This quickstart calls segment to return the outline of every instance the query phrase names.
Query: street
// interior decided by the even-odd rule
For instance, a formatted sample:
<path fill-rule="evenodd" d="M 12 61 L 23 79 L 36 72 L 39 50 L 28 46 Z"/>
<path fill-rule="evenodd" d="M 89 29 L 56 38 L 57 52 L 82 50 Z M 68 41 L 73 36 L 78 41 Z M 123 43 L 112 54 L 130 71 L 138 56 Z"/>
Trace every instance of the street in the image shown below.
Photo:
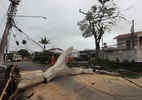
<path fill-rule="evenodd" d="M 38 100 L 39 96 L 43 99 L 41 100 L 57 100 L 55 99 L 62 100 L 142 100 L 142 88 L 139 87 L 127 81 L 120 77 L 116 77 L 104 75 L 92 74 L 84 74 L 80 75 L 61 75 L 57 76 L 50 81 L 50 82 L 46 84 L 42 83 L 35 86 L 30 89 L 34 92 L 34 95 L 29 99 L 32 100 Z M 15 62 L 15 64 L 17 64 L 21 71 L 32 70 L 42 70 L 44 71 L 50 67 L 45 64 L 41 64 L 30 62 Z M 142 84 L 142 80 L 141 79 L 140 84 Z"/>
<path fill-rule="evenodd" d="M 34 70 L 40 70 L 44 71 L 48 69 L 50 67 L 46 64 L 35 63 L 30 61 L 31 62 L 14 62 L 14 64 L 17 64 L 21 71 L 25 71 Z"/>

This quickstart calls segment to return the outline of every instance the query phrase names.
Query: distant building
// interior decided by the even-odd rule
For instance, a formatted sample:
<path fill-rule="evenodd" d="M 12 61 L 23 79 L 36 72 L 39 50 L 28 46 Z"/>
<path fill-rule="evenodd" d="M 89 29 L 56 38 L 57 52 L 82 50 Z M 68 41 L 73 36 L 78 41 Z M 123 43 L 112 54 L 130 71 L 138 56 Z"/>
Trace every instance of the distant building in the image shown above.
<path fill-rule="evenodd" d="M 53 48 L 48 50 L 51 52 L 58 53 L 62 53 L 63 50 L 59 48 Z"/>
<path fill-rule="evenodd" d="M 118 49 L 134 49 L 132 48 L 138 49 L 142 49 L 142 31 L 138 32 L 135 32 L 134 35 L 131 33 L 119 35 L 114 38 L 115 39 L 117 39 Z"/>
<path fill-rule="evenodd" d="M 118 61 L 122 62 L 125 61 L 134 62 L 132 61 L 137 62 L 142 62 L 142 31 L 138 32 L 136 32 L 133 34 L 131 33 L 119 35 L 114 38 L 115 39 L 117 39 L 117 48 L 104 48 L 103 53 L 104 60 L 105 59 L 107 59 L 111 61 Z"/>
<path fill-rule="evenodd" d="M 70 53 L 70 57 L 73 58 L 80 58 L 80 51 L 75 49 L 72 49 L 74 50 Z"/>
<path fill-rule="evenodd" d="M 80 58 L 82 58 L 84 60 L 89 60 L 90 58 L 94 58 L 95 56 L 95 50 L 83 50 L 85 51 L 80 51 Z"/>
<path fill-rule="evenodd" d="M 17 54 L 17 51 L 9 51 L 9 53 Z"/>

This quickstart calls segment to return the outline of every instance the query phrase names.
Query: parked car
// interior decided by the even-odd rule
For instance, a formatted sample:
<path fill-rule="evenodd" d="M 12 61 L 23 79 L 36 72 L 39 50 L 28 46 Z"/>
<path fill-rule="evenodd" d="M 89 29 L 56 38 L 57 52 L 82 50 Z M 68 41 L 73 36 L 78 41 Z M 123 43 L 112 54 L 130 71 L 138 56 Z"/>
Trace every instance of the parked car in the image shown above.
<path fill-rule="evenodd" d="M 14 55 L 13 58 L 14 61 L 22 61 L 22 56 L 20 55 Z"/>

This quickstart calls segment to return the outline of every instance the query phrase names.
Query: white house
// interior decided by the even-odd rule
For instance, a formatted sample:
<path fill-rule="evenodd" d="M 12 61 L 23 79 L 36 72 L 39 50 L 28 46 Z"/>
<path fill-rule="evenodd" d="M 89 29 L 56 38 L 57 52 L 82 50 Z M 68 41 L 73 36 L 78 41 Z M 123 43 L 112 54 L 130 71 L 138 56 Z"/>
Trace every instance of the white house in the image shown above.
<path fill-rule="evenodd" d="M 104 59 L 107 59 L 111 61 L 117 61 L 115 60 L 119 61 L 118 60 L 121 62 L 126 61 L 133 62 L 131 61 L 138 62 L 142 62 L 142 31 L 138 31 L 140 32 L 136 32 L 133 34 L 131 33 L 119 35 L 114 38 L 115 39 L 117 39 L 117 48 L 105 48 L 103 54 L 104 52 Z"/>

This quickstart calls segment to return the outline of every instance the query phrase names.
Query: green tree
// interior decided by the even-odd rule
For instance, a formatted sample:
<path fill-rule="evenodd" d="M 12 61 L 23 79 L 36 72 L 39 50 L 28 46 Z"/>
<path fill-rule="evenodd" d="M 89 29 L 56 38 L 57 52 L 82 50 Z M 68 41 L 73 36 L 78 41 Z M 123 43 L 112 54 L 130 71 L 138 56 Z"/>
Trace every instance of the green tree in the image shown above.
<path fill-rule="evenodd" d="M 22 49 L 18 51 L 18 54 L 22 56 L 22 58 L 27 57 L 31 56 L 29 55 L 31 54 L 27 51 L 29 50 Z"/>
<path fill-rule="evenodd" d="M 13 53 L 8 53 L 7 56 L 7 61 L 9 58 L 12 62 L 13 58 Z"/>
<path fill-rule="evenodd" d="M 42 38 L 40 38 L 42 39 L 38 42 L 44 45 L 44 51 L 46 47 L 46 45 L 51 43 L 49 38 L 48 41 L 46 37 Z"/>
<path fill-rule="evenodd" d="M 79 27 L 82 32 L 82 36 L 86 38 L 93 36 L 95 40 L 96 53 L 95 54 L 95 62 L 97 63 L 99 55 L 100 47 L 100 41 L 103 35 L 106 31 L 111 31 L 111 27 L 116 25 L 116 22 L 121 19 L 126 20 L 122 15 L 117 6 L 113 2 L 113 0 L 98 0 L 99 4 L 97 5 L 93 5 L 90 10 L 86 13 L 80 10 L 79 9 L 80 13 L 81 13 L 85 15 L 85 18 L 82 20 L 78 22 Z"/>

